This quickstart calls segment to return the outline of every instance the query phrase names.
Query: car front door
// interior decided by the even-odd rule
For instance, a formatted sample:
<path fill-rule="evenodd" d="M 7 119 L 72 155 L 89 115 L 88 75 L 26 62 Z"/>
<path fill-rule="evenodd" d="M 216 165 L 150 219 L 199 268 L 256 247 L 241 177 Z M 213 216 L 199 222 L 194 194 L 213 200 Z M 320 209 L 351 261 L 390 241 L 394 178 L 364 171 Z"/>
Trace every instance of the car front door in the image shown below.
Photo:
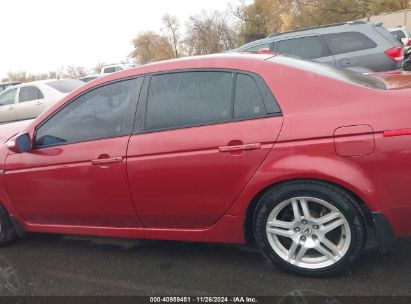
<path fill-rule="evenodd" d="M 162 228 L 190 228 L 209 227 L 218 221 L 225 213 L 266 157 L 277 138 L 282 124 L 282 117 L 279 109 L 263 80 L 255 75 L 226 71 L 190 71 L 154 75 L 144 85 L 137 115 L 134 133 L 130 140 L 127 156 L 128 162 L 127 166 L 131 190 L 137 211 L 145 227 Z"/>
<path fill-rule="evenodd" d="M 43 112 L 44 108 L 44 96 L 40 89 L 34 86 L 24 86 L 20 88 L 17 102 L 15 106 L 17 118 L 18 120 L 22 120 L 35 118 Z"/>
<path fill-rule="evenodd" d="M 15 105 L 17 93 L 18 89 L 16 88 L 3 92 L 4 93 L 0 95 L 0 123 L 8 122 L 11 121 L 15 121 L 17 120 L 17 116 L 15 110 Z"/>
<path fill-rule="evenodd" d="M 5 167 L 5 179 L 10 199 L 18 212 L 27 223 L 41 225 L 55 225 L 109 227 L 131 227 L 140 226 L 131 197 L 127 178 L 125 158 L 137 101 L 143 78 L 138 78 L 113 83 L 93 89 L 75 98 L 36 127 L 33 149 L 29 152 L 11 154 L 7 157 Z"/>

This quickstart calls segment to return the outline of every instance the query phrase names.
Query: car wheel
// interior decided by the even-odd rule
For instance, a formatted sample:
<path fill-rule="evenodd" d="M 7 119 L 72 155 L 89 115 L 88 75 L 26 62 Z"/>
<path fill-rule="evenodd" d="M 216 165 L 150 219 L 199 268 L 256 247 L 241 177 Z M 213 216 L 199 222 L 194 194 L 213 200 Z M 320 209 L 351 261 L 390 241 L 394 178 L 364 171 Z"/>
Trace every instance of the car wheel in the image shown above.
<path fill-rule="evenodd" d="M 258 203 L 254 216 L 254 233 L 257 244 L 269 261 L 286 271 L 296 274 L 310 276 L 327 276 L 334 275 L 348 268 L 359 258 L 365 245 L 366 233 L 365 224 L 356 200 L 350 193 L 334 185 L 318 181 L 300 180 L 286 183 L 273 187 L 264 194 Z"/>
<path fill-rule="evenodd" d="M 3 246 L 9 243 L 17 238 L 17 234 L 14 226 L 6 210 L 0 205 L 0 246 Z"/>

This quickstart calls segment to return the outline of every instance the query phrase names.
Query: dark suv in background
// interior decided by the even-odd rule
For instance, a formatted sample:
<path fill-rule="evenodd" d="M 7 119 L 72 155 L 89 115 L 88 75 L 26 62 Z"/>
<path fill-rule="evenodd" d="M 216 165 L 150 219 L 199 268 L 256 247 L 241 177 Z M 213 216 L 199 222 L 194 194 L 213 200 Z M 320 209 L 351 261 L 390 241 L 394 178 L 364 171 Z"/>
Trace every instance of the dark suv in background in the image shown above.
<path fill-rule="evenodd" d="M 361 68 L 373 71 L 386 71 L 397 70 L 401 68 L 404 56 L 404 50 L 403 45 L 380 24 L 374 24 L 361 21 L 350 22 L 310 28 L 272 35 L 267 38 L 252 42 L 232 51 L 239 52 L 258 51 L 262 49 L 268 49 L 272 51 L 330 64 L 342 68 Z"/>

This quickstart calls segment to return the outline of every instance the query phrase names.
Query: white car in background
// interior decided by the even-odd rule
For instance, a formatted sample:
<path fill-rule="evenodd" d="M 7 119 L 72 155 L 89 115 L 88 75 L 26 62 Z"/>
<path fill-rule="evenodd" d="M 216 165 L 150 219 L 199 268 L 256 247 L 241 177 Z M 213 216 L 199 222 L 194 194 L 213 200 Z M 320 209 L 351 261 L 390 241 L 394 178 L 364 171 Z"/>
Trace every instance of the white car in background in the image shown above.
<path fill-rule="evenodd" d="M 393 35 L 401 42 L 402 42 L 405 47 L 405 51 L 406 50 L 411 46 L 411 39 L 408 32 L 406 27 L 404 26 L 400 26 L 393 28 L 389 28 L 388 31 Z"/>
<path fill-rule="evenodd" d="M 36 118 L 36 117 L 56 103 L 68 94 L 84 84 L 82 81 L 72 79 L 60 80 L 52 79 L 21 84 L 7 89 L 0 94 L 0 123 L 23 120 Z"/>

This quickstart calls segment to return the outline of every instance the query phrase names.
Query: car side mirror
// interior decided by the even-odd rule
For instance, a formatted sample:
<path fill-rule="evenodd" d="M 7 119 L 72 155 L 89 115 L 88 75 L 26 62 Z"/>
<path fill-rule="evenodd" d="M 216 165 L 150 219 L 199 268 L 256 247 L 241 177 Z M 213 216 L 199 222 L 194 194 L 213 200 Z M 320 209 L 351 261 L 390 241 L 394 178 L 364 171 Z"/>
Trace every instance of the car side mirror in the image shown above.
<path fill-rule="evenodd" d="M 31 145 L 31 141 L 30 137 L 28 133 L 23 133 L 19 135 L 18 135 L 15 139 L 8 142 L 7 145 L 9 149 L 10 150 L 17 153 L 24 153 L 30 151 L 32 147 Z"/>

